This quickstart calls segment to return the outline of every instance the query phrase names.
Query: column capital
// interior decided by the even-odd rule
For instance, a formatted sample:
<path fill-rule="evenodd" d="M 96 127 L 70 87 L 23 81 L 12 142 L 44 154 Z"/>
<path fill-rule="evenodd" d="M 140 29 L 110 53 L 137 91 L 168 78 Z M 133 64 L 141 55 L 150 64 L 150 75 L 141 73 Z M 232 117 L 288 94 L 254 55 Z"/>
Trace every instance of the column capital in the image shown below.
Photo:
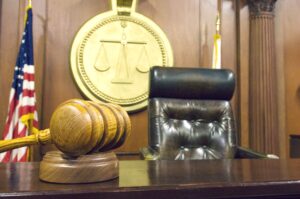
<path fill-rule="evenodd" d="M 275 8 L 275 4 L 277 0 L 247 0 L 247 2 L 249 6 L 249 8 L 251 15 L 260 15 L 268 13 L 269 14 L 273 14 Z"/>

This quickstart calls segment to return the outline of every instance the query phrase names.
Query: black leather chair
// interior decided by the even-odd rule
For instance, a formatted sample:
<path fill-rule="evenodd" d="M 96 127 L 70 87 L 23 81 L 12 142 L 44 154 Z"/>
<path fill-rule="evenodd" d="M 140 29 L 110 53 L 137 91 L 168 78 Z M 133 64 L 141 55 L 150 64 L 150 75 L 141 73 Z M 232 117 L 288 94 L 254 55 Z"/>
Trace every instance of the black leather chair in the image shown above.
<path fill-rule="evenodd" d="M 149 127 L 148 134 L 149 146 L 141 149 L 141 154 L 144 159 L 174 159 L 178 160 L 191 159 L 212 159 L 235 158 L 260 158 L 277 157 L 259 153 L 237 146 L 237 135 L 233 113 L 231 108 L 230 101 L 233 95 L 235 86 L 235 79 L 234 75 L 231 71 L 222 69 L 221 70 L 197 68 L 152 67 L 150 74 L 150 81 L 148 113 Z"/>

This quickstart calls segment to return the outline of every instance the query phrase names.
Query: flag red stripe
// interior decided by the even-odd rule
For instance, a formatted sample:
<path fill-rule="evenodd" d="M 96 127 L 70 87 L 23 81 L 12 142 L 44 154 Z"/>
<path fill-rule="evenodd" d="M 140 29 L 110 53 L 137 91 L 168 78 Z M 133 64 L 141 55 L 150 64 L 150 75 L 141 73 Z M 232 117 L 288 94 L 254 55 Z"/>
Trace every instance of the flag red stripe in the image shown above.
<path fill-rule="evenodd" d="M 21 125 L 24 127 L 20 130 L 19 129 L 20 125 L 19 127 L 18 122 L 14 129 L 14 138 L 18 138 L 26 136 L 27 131 L 27 127 L 25 125 Z M 10 155 L 14 157 L 10 157 L 13 159 L 13 162 L 20 162 L 22 160 L 26 161 L 27 155 L 28 148 L 27 150 L 26 148 L 26 153 L 20 158 L 18 158 L 18 149 L 13 150 L 16 151 Z"/>
<path fill-rule="evenodd" d="M 18 131 L 19 127 L 19 123 L 17 122 L 14 127 L 13 130 L 12 135 L 13 133 L 13 138 L 18 138 L 19 129 Z"/>
<path fill-rule="evenodd" d="M 14 97 L 11 102 L 9 104 L 9 111 L 5 125 L 3 136 L 5 138 L 6 138 L 9 132 L 9 128 L 12 121 L 12 119 L 14 115 L 14 113 L 16 109 L 18 102 Z"/>
<path fill-rule="evenodd" d="M 34 74 L 28 73 L 25 72 L 24 75 L 24 80 L 33 81 L 34 81 L 34 76 L 35 78 Z"/>
<path fill-rule="evenodd" d="M 17 132 L 17 137 L 22 137 L 26 136 L 26 133 L 27 129 L 25 125 L 24 127 L 21 131 Z"/>
<path fill-rule="evenodd" d="M 28 149 L 27 149 L 25 154 L 17 161 L 20 162 L 26 162 L 27 161 L 27 157 Z"/>
<path fill-rule="evenodd" d="M 30 97 L 34 98 L 35 96 L 35 91 L 33 90 L 24 89 L 22 94 L 24 98 L 25 97 Z"/>
<path fill-rule="evenodd" d="M 21 106 L 19 109 L 19 115 L 20 117 L 29 113 L 34 113 L 35 109 L 35 106 Z"/>
<path fill-rule="evenodd" d="M 6 163 L 10 161 L 11 157 L 10 159 L 11 155 L 11 151 L 7 151 L 6 153 L 5 151 L 5 155 L 2 161 L 2 162 Z"/>
<path fill-rule="evenodd" d="M 12 162 L 18 162 L 17 158 L 17 154 L 14 158 L 13 156 Z"/>
<path fill-rule="evenodd" d="M 35 118 L 33 121 L 33 127 L 38 128 L 38 122 Z"/>

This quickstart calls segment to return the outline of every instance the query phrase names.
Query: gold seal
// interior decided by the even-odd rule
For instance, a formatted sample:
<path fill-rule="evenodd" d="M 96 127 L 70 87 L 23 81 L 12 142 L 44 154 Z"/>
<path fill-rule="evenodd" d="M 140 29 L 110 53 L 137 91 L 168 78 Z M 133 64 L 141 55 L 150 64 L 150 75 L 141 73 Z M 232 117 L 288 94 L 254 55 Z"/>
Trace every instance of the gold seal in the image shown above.
<path fill-rule="evenodd" d="M 78 86 L 85 96 L 94 101 L 101 101 L 114 103 L 123 106 L 126 110 L 131 112 L 139 110 L 147 106 L 149 71 L 150 67 L 157 65 L 162 66 L 173 66 L 173 55 L 171 46 L 167 38 L 160 28 L 151 20 L 140 14 L 135 12 L 137 0 L 111 0 L 112 10 L 98 15 L 94 17 L 85 23 L 76 35 L 72 45 L 70 58 L 71 64 L 71 69 L 75 80 Z"/>

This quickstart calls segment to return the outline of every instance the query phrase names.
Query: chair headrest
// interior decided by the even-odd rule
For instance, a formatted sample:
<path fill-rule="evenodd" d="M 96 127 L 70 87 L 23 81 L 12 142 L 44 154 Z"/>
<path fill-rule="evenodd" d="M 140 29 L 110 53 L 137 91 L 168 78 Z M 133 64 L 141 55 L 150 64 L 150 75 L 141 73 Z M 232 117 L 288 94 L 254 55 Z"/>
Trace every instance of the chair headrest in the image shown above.
<path fill-rule="evenodd" d="M 230 100 L 233 96 L 235 85 L 235 78 L 233 72 L 229 70 L 225 69 L 216 69 L 194 68 L 187 68 L 165 67 L 153 66 L 150 71 L 149 94 L 149 98 L 154 98 L 158 97 L 165 98 L 198 99 Z"/>

